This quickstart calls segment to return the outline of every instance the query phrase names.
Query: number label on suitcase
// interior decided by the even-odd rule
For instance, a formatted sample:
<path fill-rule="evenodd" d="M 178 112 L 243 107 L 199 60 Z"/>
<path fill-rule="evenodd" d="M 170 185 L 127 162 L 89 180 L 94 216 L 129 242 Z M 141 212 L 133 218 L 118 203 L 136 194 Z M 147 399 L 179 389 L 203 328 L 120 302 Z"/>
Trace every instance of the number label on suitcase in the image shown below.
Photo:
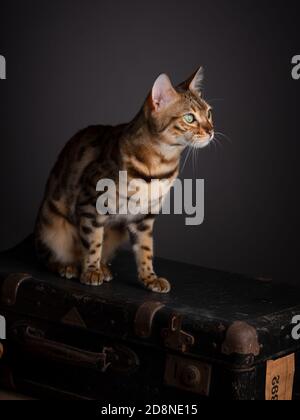
<path fill-rule="evenodd" d="M 288 400 L 292 400 L 294 379 L 295 369 L 295 356 L 293 353 L 292 355 L 279 359 L 275 361 L 267 361 L 266 386 L 266 401 Z"/>

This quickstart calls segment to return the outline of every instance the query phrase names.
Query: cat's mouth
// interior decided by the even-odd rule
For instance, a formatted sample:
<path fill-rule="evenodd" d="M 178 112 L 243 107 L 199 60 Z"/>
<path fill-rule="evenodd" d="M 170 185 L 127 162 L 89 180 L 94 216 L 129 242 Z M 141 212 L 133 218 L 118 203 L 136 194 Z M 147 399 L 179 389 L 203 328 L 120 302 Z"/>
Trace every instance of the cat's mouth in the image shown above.
<path fill-rule="evenodd" d="M 205 141 L 201 140 L 203 141 L 198 141 L 193 144 L 193 147 L 198 148 L 204 148 L 208 146 L 211 141 L 210 139 Z"/>
<path fill-rule="evenodd" d="M 180 147 L 184 147 L 184 148 L 188 146 L 193 148 L 197 148 L 198 149 L 207 147 L 213 140 L 214 138 L 214 133 L 213 131 L 210 135 L 204 136 L 200 136 L 192 137 L 192 135 L 188 137 L 177 138 L 175 143 L 171 145 L 173 146 Z"/>
<path fill-rule="evenodd" d="M 213 134 L 204 137 L 200 137 L 193 140 L 191 144 L 191 146 L 198 149 L 200 148 L 204 148 L 206 147 L 213 141 L 214 137 L 214 133 L 211 133 Z"/>

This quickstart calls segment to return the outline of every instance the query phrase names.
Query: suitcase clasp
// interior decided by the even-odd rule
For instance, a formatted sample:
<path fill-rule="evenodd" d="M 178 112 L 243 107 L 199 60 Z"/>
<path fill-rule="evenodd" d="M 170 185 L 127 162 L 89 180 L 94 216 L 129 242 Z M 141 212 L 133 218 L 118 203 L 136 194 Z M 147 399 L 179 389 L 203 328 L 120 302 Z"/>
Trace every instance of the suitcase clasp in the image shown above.
<path fill-rule="evenodd" d="M 196 393 L 205 396 L 209 396 L 210 387 L 211 381 L 212 367 L 209 365 L 196 360 L 192 360 L 172 355 L 168 355 L 167 360 L 164 380 L 166 385 L 190 392 Z"/>
<path fill-rule="evenodd" d="M 178 314 L 173 314 L 169 324 L 169 328 L 162 330 L 162 334 L 164 338 L 165 346 L 173 350 L 182 352 L 183 353 L 187 352 L 191 346 L 193 346 L 195 342 L 195 338 L 191 335 L 182 330 L 182 326 L 183 316 Z"/>

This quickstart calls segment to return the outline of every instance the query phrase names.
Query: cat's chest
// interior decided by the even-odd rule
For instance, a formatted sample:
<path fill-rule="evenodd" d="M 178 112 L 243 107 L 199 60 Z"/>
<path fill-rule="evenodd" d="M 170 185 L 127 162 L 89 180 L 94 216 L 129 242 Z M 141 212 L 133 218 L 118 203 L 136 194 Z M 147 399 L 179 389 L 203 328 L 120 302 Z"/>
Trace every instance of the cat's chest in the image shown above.
<path fill-rule="evenodd" d="M 98 214 L 108 214 L 110 223 L 115 224 L 129 224 L 150 214 L 156 215 L 160 213 L 160 210 L 164 203 L 169 193 L 174 181 L 171 179 L 163 179 L 165 180 L 154 179 L 150 182 L 146 182 L 141 179 L 136 179 L 128 181 L 124 184 L 120 183 L 115 196 L 114 189 L 113 189 L 101 196 L 97 205 Z M 101 204 L 105 207 L 102 209 Z"/>
<path fill-rule="evenodd" d="M 124 195 L 124 190 L 119 191 L 119 213 L 126 214 L 129 219 L 138 215 L 145 215 L 151 213 L 158 213 L 163 203 L 170 191 L 174 182 L 174 179 L 165 179 L 161 180 L 157 179 L 152 179 L 149 183 L 141 179 L 135 179 L 128 182 Z"/>

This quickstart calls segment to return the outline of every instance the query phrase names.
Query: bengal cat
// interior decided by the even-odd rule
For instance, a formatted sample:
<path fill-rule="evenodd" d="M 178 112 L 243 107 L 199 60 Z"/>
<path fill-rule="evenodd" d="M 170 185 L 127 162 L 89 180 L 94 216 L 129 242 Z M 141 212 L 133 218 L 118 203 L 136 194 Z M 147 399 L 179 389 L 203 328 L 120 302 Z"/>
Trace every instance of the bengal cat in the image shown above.
<path fill-rule="evenodd" d="M 126 171 L 128 175 L 128 182 L 133 179 L 141 179 L 149 182 L 153 179 L 164 179 L 175 180 L 179 171 L 181 153 L 188 146 L 200 148 L 207 146 L 214 136 L 211 108 L 203 98 L 201 92 L 203 72 L 201 67 L 195 74 L 175 89 L 165 73 L 159 76 L 139 113 L 130 123 L 117 126 L 91 126 L 76 134 L 67 144 L 60 155 L 48 181 L 44 199 L 39 212 L 35 233 L 37 253 L 49 269 L 68 279 L 79 278 L 84 285 L 97 286 L 112 280 L 109 264 L 116 251 L 127 238 L 131 239 L 138 269 L 138 278 L 146 288 L 156 293 L 168 293 L 172 287 L 167 280 L 156 275 L 153 268 L 153 227 L 155 217 L 154 213 L 133 215 L 100 215 L 96 208 L 96 202 L 99 195 L 96 190 L 96 185 L 99 180 L 105 178 L 113 180 L 118 184 L 119 172 Z"/>

